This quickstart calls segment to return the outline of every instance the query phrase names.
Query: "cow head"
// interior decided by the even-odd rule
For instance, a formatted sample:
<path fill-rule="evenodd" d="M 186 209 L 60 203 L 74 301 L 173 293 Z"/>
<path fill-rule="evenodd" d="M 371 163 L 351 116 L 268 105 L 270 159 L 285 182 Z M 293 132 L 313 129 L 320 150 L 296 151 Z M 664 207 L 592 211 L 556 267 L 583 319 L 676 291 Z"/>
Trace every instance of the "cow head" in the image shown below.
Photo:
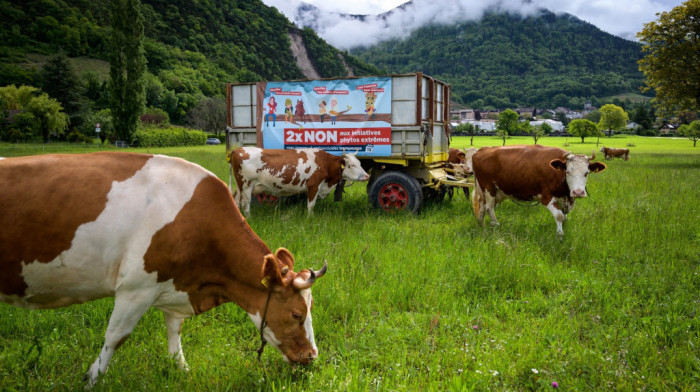
<path fill-rule="evenodd" d="M 265 322 L 263 332 L 265 340 L 280 351 L 287 362 L 307 364 L 317 357 L 318 353 L 314 338 L 312 323 L 311 310 L 313 301 L 310 288 L 316 280 L 325 274 L 327 267 L 325 261 L 323 268 L 317 272 L 307 268 L 297 273 L 293 272 L 294 258 L 287 249 L 281 248 L 276 251 L 275 255 L 270 254 L 265 257 L 262 270 L 263 274 L 263 283 L 270 291 L 267 309 L 263 307 L 260 313 L 251 317 L 258 327 L 261 327 L 263 316 Z M 267 294 L 264 301 L 267 302 Z"/>
<path fill-rule="evenodd" d="M 565 172 L 565 179 L 570 191 L 570 197 L 575 198 L 579 198 L 586 197 L 586 185 L 589 172 L 599 172 L 605 170 L 606 166 L 603 162 L 592 162 L 595 157 L 595 150 L 591 157 L 581 154 L 576 154 L 568 153 L 561 159 L 551 160 L 550 165 L 556 169 Z"/>
<path fill-rule="evenodd" d="M 369 174 L 364 171 L 359 160 L 356 156 L 356 154 L 347 154 L 343 153 L 341 165 L 343 165 L 342 176 L 344 179 L 352 181 L 366 181 L 370 178 Z"/>

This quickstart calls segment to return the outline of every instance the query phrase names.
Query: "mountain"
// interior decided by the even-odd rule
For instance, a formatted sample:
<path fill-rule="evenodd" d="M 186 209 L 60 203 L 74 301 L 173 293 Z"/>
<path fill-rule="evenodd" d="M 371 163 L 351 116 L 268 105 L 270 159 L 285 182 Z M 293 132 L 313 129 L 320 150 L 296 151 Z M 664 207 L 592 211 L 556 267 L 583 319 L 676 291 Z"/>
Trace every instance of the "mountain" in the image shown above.
<path fill-rule="evenodd" d="M 204 96 L 222 96 L 226 82 L 238 82 L 377 74 L 379 70 L 329 45 L 310 29 L 299 29 L 274 8 L 266 6 L 259 0 L 141 0 L 141 8 L 144 19 L 145 40 L 144 47 L 148 64 L 147 87 L 148 105 L 165 109 L 176 122 L 183 120 L 186 113 Z M 107 56 L 110 36 L 109 17 L 109 0 L 0 0 L 0 86 L 25 84 L 41 87 L 41 69 L 49 57 L 62 50 L 69 57 L 86 85 L 91 83 L 95 90 L 105 89 L 103 82 L 108 76 Z"/>
<path fill-rule="evenodd" d="M 352 49 L 351 53 L 363 60 L 389 72 L 396 73 L 421 71 L 452 84 L 454 101 L 474 107 L 493 106 L 499 108 L 517 106 L 553 107 L 566 103 L 573 108 L 582 107 L 586 99 L 630 92 L 638 92 L 643 82 L 643 74 L 637 69 L 637 60 L 641 58 L 641 45 L 603 32 L 594 26 L 568 14 L 556 14 L 540 9 L 536 14 L 525 16 L 500 12 L 487 12 L 477 21 L 467 21 L 450 24 L 428 24 L 414 31 L 406 38 L 393 38 L 369 47 Z"/>

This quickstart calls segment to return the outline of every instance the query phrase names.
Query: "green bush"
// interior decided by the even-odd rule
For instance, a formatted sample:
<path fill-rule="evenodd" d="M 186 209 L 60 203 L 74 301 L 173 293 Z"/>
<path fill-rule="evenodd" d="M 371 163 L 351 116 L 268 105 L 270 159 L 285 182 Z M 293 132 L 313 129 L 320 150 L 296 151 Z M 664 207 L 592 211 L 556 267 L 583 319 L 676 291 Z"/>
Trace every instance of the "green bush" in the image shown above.
<path fill-rule="evenodd" d="M 133 145 L 143 147 L 159 147 L 184 146 L 205 145 L 207 136 L 205 132 L 180 128 L 142 128 L 137 130 L 134 136 Z"/>

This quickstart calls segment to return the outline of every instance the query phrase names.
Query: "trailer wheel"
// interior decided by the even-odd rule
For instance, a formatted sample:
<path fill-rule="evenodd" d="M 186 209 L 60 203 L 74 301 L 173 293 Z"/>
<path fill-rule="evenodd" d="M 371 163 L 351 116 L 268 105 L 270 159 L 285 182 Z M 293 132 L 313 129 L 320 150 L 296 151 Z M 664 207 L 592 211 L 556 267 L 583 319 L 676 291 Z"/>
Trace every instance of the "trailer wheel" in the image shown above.
<path fill-rule="evenodd" d="M 372 205 L 376 208 L 391 212 L 396 211 L 407 210 L 415 213 L 419 212 L 423 202 L 423 196 L 421 186 L 415 178 L 405 173 L 396 171 L 390 171 L 380 174 L 370 185 L 368 191 L 368 196 Z"/>

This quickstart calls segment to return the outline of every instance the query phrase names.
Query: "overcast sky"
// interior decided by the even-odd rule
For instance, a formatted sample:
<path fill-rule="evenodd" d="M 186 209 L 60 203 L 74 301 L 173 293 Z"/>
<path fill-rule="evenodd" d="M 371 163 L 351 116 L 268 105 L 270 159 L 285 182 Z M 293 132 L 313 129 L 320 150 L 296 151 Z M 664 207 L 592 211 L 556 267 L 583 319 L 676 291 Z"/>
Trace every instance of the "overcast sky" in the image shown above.
<path fill-rule="evenodd" d="M 503 11 L 529 16 L 539 8 L 545 8 L 557 13 L 566 12 L 592 24 L 604 31 L 634 41 L 636 33 L 642 29 L 644 24 L 657 19 L 656 13 L 668 11 L 684 2 L 680 0 L 436 0 L 414 0 L 410 11 L 392 15 L 386 22 L 361 24 L 355 21 L 342 21 L 333 16 L 332 12 L 372 15 L 380 14 L 403 4 L 407 0 L 304 0 L 324 11 L 319 15 L 306 17 L 316 19 L 319 25 L 317 33 L 327 41 L 338 48 L 347 49 L 354 46 L 373 44 L 380 40 L 405 36 L 415 29 L 429 22 L 446 23 L 469 20 L 478 20 L 485 11 L 494 7 Z M 297 22 L 296 7 L 303 1 L 299 0 L 262 0 L 265 4 L 276 7 L 291 20 Z"/>

